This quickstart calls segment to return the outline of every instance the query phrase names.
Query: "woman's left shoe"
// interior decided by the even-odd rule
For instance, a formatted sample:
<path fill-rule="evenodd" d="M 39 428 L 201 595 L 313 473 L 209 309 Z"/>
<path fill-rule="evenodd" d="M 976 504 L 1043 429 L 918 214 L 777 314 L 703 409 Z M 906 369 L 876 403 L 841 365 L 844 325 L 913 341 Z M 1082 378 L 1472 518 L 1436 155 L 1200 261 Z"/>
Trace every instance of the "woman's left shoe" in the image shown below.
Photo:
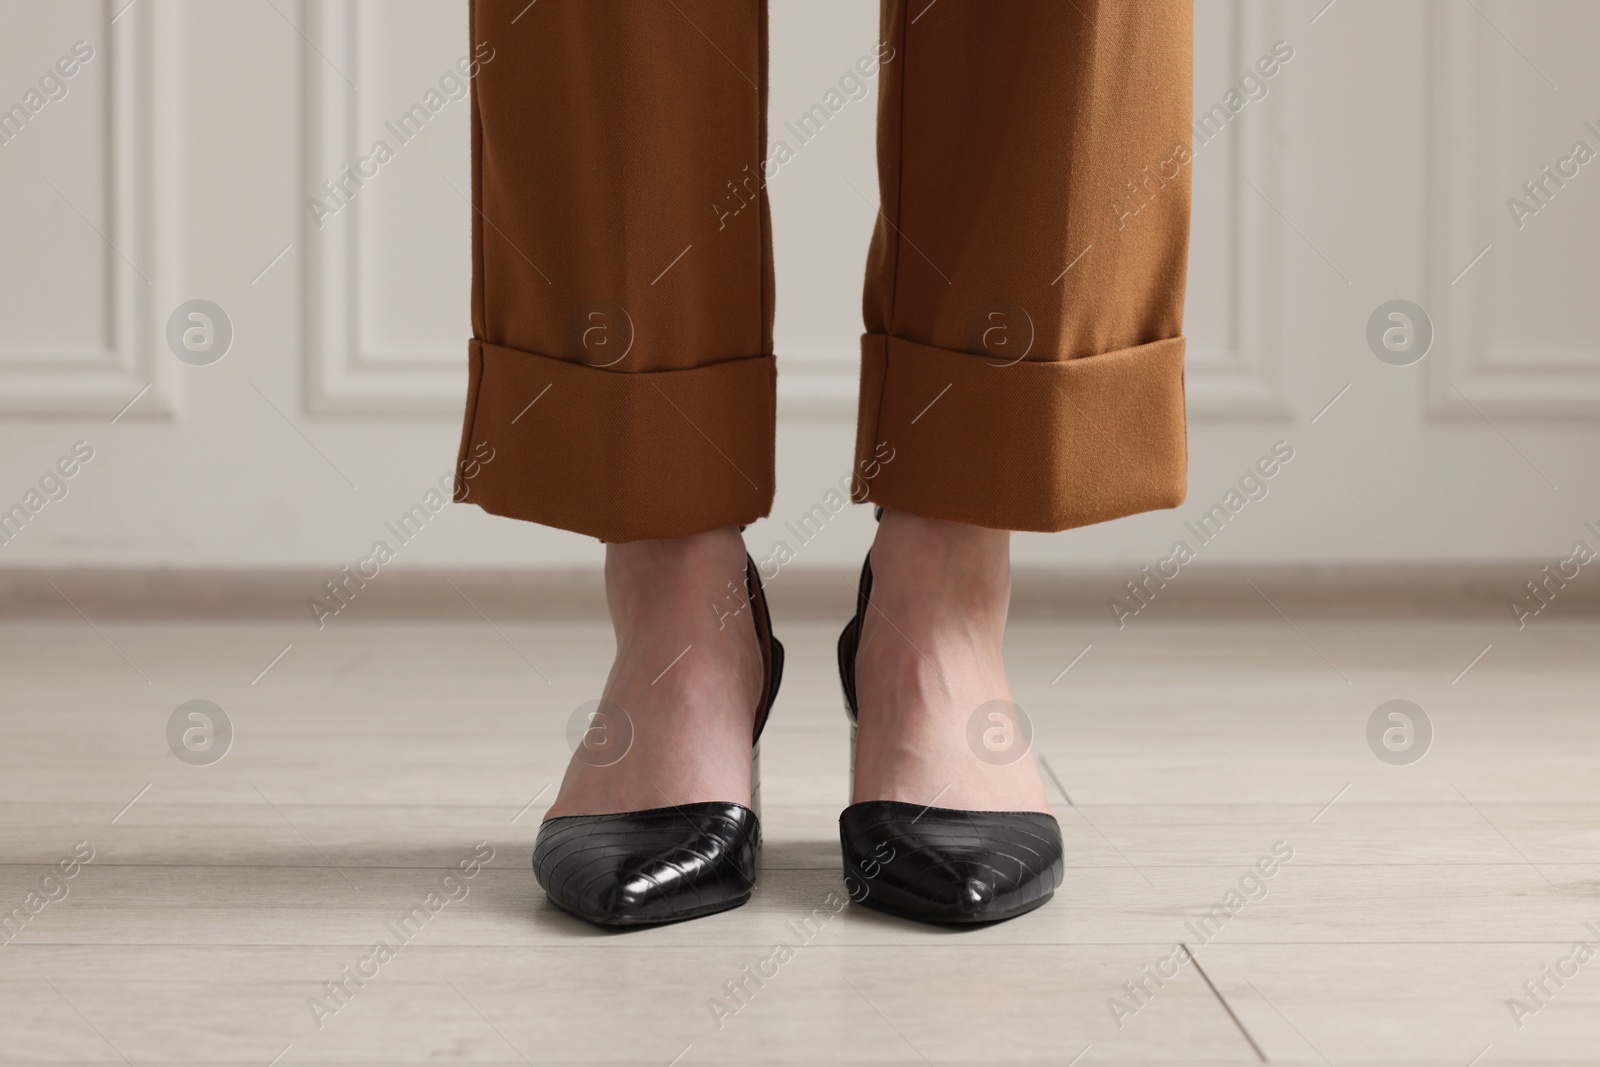
<path fill-rule="evenodd" d="M 907 918 L 934 923 L 978 923 L 1004 920 L 1030 911 L 1048 901 L 1064 877 L 1063 845 L 1059 826 L 1052 814 L 1030 811 L 971 811 L 879 800 L 852 804 L 840 814 L 840 834 L 848 891 L 855 902 Z M 862 570 L 856 615 L 842 631 L 838 644 L 839 666 L 851 728 L 852 775 L 855 763 L 856 721 L 858 716 L 855 663 L 872 584 L 870 555 Z"/>

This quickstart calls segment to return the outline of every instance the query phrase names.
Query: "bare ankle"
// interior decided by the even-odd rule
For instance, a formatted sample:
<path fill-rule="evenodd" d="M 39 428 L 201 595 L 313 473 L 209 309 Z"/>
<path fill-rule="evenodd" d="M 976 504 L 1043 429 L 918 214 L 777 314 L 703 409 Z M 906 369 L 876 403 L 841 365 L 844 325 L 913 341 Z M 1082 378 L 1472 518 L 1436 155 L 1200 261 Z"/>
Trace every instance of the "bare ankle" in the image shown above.
<path fill-rule="evenodd" d="M 605 566 L 607 580 L 629 580 L 671 572 L 742 565 L 745 555 L 744 545 L 738 529 L 730 526 L 678 538 L 607 544 Z"/>
<path fill-rule="evenodd" d="M 930 604 L 961 602 L 967 610 L 988 614 L 997 611 L 1002 622 L 1010 593 L 1009 532 L 927 518 L 885 510 L 871 551 L 875 602 L 880 596 L 903 604 L 913 600 Z"/>
<path fill-rule="evenodd" d="M 729 527 L 674 539 L 633 542 L 607 545 L 605 572 L 608 604 L 613 622 L 619 626 L 640 616 L 658 617 L 702 614 L 715 620 L 724 601 L 742 601 L 746 553 L 738 528 Z"/>

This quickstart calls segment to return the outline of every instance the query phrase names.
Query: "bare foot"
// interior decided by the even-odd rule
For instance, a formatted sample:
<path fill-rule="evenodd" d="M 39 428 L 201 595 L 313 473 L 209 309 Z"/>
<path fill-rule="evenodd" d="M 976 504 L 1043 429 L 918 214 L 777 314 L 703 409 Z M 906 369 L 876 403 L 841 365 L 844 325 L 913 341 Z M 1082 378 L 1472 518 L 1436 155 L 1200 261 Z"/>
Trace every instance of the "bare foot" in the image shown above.
<path fill-rule="evenodd" d="M 1009 712 L 1011 694 L 1001 651 L 1010 593 L 1009 533 L 884 511 L 870 555 L 873 582 L 856 665 L 859 706 L 858 744 L 852 801 L 889 800 L 967 810 L 1048 812 L 1048 806 L 1032 754 L 1016 739 L 1016 725 Z"/>
<path fill-rule="evenodd" d="M 679 539 L 607 545 L 606 566 L 607 599 L 618 647 L 603 693 L 600 715 L 571 759 L 557 797 L 545 818 L 633 811 L 707 801 L 749 803 L 751 739 L 764 671 L 744 582 L 747 551 L 737 529 L 731 527 Z"/>

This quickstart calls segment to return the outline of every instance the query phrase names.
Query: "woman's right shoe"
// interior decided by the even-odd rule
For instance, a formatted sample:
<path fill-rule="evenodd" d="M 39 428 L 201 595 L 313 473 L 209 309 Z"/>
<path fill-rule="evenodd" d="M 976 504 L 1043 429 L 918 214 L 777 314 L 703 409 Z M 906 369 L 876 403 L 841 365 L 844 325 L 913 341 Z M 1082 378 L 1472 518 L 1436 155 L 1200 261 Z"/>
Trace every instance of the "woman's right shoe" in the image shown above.
<path fill-rule="evenodd" d="M 546 821 L 539 831 L 533 861 L 536 877 L 552 905 L 596 924 L 612 926 L 651 925 L 699 917 L 742 905 L 751 897 L 760 832 L 758 818 L 752 809 L 732 802 L 706 802 L 606 815 L 562 817 Z"/>
<path fill-rule="evenodd" d="M 785 650 L 772 635 L 770 617 L 755 562 L 747 556 L 746 590 L 764 666 L 764 682 L 754 724 L 750 807 L 732 802 L 711 801 L 614 814 L 568 816 L 545 820 L 539 831 L 532 860 L 536 878 L 555 907 L 596 924 L 612 926 L 650 925 L 699 917 L 742 905 L 750 898 L 761 839 L 759 816 L 759 739 L 782 678 Z"/>
<path fill-rule="evenodd" d="M 1048 900 L 1064 878 L 1063 845 L 1058 821 L 1048 813 L 946 809 L 895 801 L 874 800 L 852 804 L 840 814 L 840 836 L 848 891 L 855 902 L 906 918 L 933 923 L 982 923 L 1012 918 L 1037 908 Z M 856 615 L 845 627 L 838 642 L 838 660 L 851 728 L 851 769 L 853 777 L 858 713 L 855 664 L 872 585 L 870 555 L 862 568 Z"/>

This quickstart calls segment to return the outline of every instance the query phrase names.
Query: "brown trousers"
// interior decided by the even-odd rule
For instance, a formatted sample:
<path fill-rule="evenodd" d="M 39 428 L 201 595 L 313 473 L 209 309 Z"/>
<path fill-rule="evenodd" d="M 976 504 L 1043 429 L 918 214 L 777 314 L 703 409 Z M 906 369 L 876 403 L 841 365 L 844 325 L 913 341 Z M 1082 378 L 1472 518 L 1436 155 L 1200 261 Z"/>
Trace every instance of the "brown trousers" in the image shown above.
<path fill-rule="evenodd" d="M 766 182 L 858 89 L 878 80 L 879 213 L 867 261 L 854 497 L 913 514 L 1001 529 L 1054 531 L 1181 503 L 1186 479 L 1182 317 L 1188 235 L 1192 0 L 882 0 L 880 45 L 816 109 L 768 134 L 765 0 L 472 0 L 472 42 L 482 62 L 472 90 L 474 336 L 456 496 L 491 512 L 617 541 L 678 537 L 766 516 L 774 496 L 774 281 Z"/>

